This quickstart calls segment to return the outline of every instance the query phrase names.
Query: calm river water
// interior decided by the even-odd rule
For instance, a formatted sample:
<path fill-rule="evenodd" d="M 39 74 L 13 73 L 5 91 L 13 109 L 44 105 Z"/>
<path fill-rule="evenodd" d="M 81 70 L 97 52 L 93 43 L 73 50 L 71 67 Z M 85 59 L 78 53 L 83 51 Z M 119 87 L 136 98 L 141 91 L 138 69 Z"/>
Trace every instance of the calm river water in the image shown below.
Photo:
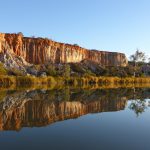
<path fill-rule="evenodd" d="M 85 90 L 81 89 L 73 90 L 67 88 L 63 90 L 42 90 L 4 91 L 4 90 L 0 92 L 0 150 L 42 150 L 46 149 L 59 150 L 101 150 L 150 150 L 150 89 L 142 89 L 138 88 L 126 89 L 111 89 Z"/>

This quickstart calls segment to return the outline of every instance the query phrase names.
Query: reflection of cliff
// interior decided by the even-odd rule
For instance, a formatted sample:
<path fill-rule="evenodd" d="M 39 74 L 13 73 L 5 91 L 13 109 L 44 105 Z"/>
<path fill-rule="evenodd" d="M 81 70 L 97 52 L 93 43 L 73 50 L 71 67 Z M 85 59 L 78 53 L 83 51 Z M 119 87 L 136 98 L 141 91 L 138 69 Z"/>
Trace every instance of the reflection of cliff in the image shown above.
<path fill-rule="evenodd" d="M 24 127 L 44 126 L 58 121 L 69 119 L 76 118 L 89 113 L 107 112 L 112 111 L 116 111 L 123 110 L 125 107 L 128 99 L 135 99 L 150 98 L 150 90 L 135 89 L 137 90 L 129 89 L 121 89 L 99 90 L 89 90 L 91 91 L 76 90 L 72 91 L 72 90 L 67 89 L 65 90 L 46 91 L 42 90 L 27 91 L 19 92 L 9 91 L 0 97 L 0 130 L 18 130 Z"/>
<path fill-rule="evenodd" d="M 76 118 L 83 115 L 90 113 L 103 112 L 111 111 L 115 111 L 124 109 L 126 103 L 126 99 L 125 98 L 121 98 L 117 100 L 106 99 L 102 96 L 103 97 L 97 97 L 92 94 L 90 99 L 86 102 L 86 96 L 81 97 L 82 101 L 59 101 L 59 97 L 56 93 L 52 96 L 51 97 L 49 93 L 42 91 L 36 92 L 38 91 L 33 91 L 29 92 L 22 92 L 18 93 L 10 94 L 4 98 L 2 102 L 0 104 L 0 130 L 17 130 L 23 127 L 42 126 L 50 124 L 54 122 L 63 120 L 67 119 Z M 67 96 L 63 95 L 62 94 L 62 98 Z M 85 98 L 83 101 L 83 97 Z"/>
<path fill-rule="evenodd" d="M 16 55 L 20 56 L 26 60 L 27 62 L 35 64 L 39 64 L 47 62 L 58 63 L 68 63 L 72 62 L 74 63 L 79 62 L 85 59 L 91 60 L 102 65 L 111 66 L 126 66 L 128 63 L 127 59 L 125 55 L 126 54 L 112 52 L 100 51 L 92 50 L 88 50 L 84 48 L 82 48 L 76 45 L 73 45 L 56 42 L 48 39 L 40 38 L 31 38 L 23 37 L 22 34 L 6 34 L 0 33 L 0 52 L 4 52 L 8 50 L 15 53 Z"/>

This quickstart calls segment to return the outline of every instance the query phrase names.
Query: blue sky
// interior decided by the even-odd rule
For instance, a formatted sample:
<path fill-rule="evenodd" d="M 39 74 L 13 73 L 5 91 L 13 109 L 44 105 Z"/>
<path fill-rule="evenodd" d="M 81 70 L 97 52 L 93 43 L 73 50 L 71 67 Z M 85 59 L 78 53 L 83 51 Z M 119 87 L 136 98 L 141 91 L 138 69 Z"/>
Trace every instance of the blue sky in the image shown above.
<path fill-rule="evenodd" d="M 26 36 L 47 37 L 57 41 L 62 42 L 73 44 L 78 44 L 83 47 L 91 49 L 114 51 L 123 52 L 128 56 L 134 52 L 138 48 L 146 53 L 150 55 L 150 0 L 0 0 L 0 32 L 9 32 L 13 33 L 18 32 L 22 32 Z"/>

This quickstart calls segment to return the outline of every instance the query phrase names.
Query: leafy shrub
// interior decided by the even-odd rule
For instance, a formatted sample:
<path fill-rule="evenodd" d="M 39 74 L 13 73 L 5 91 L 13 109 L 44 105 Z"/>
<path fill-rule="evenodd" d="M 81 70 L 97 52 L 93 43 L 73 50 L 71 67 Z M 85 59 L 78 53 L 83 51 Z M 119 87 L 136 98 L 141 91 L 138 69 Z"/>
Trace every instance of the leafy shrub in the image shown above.
<path fill-rule="evenodd" d="M 69 64 L 65 64 L 64 67 L 64 77 L 66 78 L 70 78 L 70 70 L 71 72 L 70 65 Z"/>
<path fill-rule="evenodd" d="M 0 65 L 0 75 L 7 75 L 8 73 L 8 72 L 5 68 L 1 62 Z"/>
<path fill-rule="evenodd" d="M 8 71 L 8 75 L 20 76 L 24 76 L 26 74 L 24 72 L 14 68 L 9 70 Z"/>
<path fill-rule="evenodd" d="M 57 72 L 54 65 L 52 64 L 50 64 L 46 66 L 46 72 L 48 76 L 56 76 L 57 74 Z"/>
<path fill-rule="evenodd" d="M 76 72 L 80 74 L 86 73 L 86 71 L 80 64 L 76 63 L 72 63 L 71 66 L 71 70 L 72 68 L 73 72 Z"/>

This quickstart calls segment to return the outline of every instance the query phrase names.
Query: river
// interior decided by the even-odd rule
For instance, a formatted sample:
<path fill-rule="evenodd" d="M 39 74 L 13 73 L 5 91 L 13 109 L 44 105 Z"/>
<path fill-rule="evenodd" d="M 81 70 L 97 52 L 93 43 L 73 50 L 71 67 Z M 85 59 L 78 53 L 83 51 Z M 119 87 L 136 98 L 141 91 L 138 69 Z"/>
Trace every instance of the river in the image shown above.
<path fill-rule="evenodd" d="M 5 150 L 41 150 L 45 149 L 60 150 L 64 150 L 68 149 L 75 150 L 115 150 L 150 150 L 150 144 L 150 89 L 146 88 L 129 88 L 107 89 L 77 89 L 63 88 L 65 89 L 49 90 L 42 89 L 40 90 L 1 90 L 0 95 L 0 149 Z"/>

